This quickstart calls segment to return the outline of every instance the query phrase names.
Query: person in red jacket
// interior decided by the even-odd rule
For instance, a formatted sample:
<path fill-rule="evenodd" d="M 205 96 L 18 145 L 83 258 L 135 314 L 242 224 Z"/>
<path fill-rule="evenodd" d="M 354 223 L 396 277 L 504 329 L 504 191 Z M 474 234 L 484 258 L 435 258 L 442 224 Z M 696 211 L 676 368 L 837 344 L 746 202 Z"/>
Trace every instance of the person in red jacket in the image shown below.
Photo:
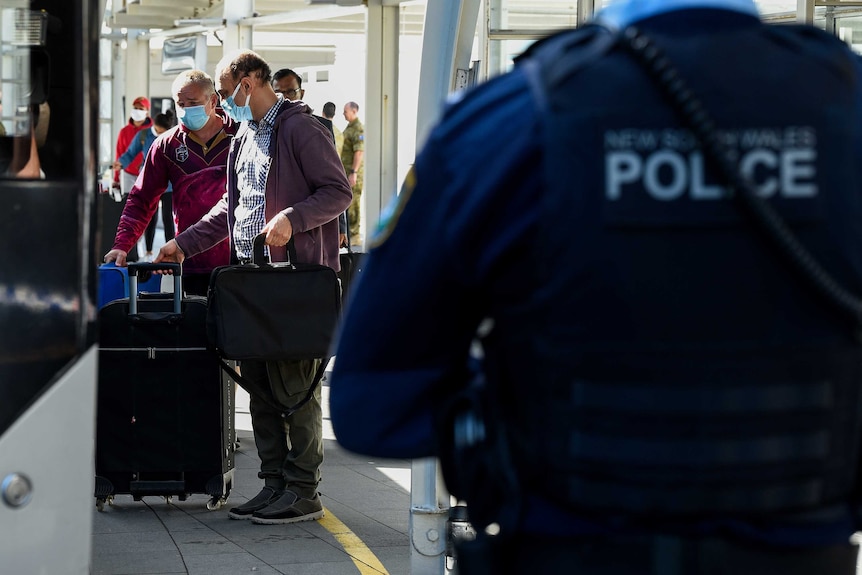
<path fill-rule="evenodd" d="M 121 129 L 117 137 L 115 161 L 119 160 L 139 131 L 150 128 L 153 124 L 150 115 L 150 103 L 147 97 L 139 96 L 133 102 L 133 106 L 128 123 Z M 131 189 L 138 175 L 143 158 L 140 153 L 133 160 L 121 170 L 114 170 L 114 186 L 119 186 L 123 196 L 127 196 Z"/>

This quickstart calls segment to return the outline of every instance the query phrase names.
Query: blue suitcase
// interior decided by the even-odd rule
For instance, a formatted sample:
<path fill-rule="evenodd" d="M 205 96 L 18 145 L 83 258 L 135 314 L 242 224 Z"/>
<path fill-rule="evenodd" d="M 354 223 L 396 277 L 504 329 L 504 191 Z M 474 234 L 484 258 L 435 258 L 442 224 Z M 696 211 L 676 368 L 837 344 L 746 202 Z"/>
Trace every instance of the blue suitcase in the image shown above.
<path fill-rule="evenodd" d="M 124 267 L 118 267 L 113 262 L 101 265 L 98 269 L 98 309 L 103 308 L 108 302 L 129 297 L 129 282 L 128 269 Z M 153 274 L 144 282 L 138 281 L 138 292 L 153 292 L 157 293 L 161 291 L 161 275 Z"/>

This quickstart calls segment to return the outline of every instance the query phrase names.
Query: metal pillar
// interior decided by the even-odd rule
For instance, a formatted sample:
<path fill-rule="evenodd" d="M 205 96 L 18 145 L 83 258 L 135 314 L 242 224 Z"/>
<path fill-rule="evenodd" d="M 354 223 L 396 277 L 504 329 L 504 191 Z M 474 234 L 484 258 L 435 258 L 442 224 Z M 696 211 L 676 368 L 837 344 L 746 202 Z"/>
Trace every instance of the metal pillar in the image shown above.
<path fill-rule="evenodd" d="M 814 20 L 814 14 L 815 0 L 797 0 L 797 23 L 813 24 Z"/>
<path fill-rule="evenodd" d="M 149 40 L 144 36 L 145 30 L 130 30 L 127 37 L 126 62 L 125 60 L 126 72 L 124 84 L 125 88 L 125 113 L 121 117 L 127 120 L 134 100 L 139 96 L 145 96 L 149 99 L 150 72 L 149 59 Z"/>
<path fill-rule="evenodd" d="M 245 18 L 253 16 L 254 10 L 254 0 L 224 0 L 223 11 L 223 16 L 226 28 L 225 31 L 225 36 L 222 47 L 225 55 L 236 50 L 251 49 L 253 40 L 253 31 L 252 26 L 244 24 L 241 21 Z M 214 78 L 216 82 L 219 80 Z"/>
<path fill-rule="evenodd" d="M 400 43 L 400 7 L 380 0 L 368 0 L 366 19 L 366 71 L 365 154 L 364 159 L 365 177 L 362 201 L 364 209 L 362 224 L 363 236 L 366 242 L 377 225 L 381 212 L 398 190 L 397 172 L 398 160 L 398 94 Z"/>
<path fill-rule="evenodd" d="M 439 120 L 445 100 L 455 88 L 459 70 L 463 73 L 469 68 L 472 46 L 476 30 L 481 0 L 462 0 L 455 2 L 429 2 L 426 9 L 421 65 L 416 138 L 419 151 L 432 128 Z M 410 526 L 411 552 L 411 574 L 416 575 L 437 575 L 447 572 L 446 557 L 447 522 L 451 498 L 443 485 L 437 459 L 415 460 L 412 464 Z"/>
<path fill-rule="evenodd" d="M 486 32 L 487 44 L 485 48 L 485 58 L 487 63 L 485 77 L 487 79 L 503 72 L 506 66 L 505 51 L 502 41 L 492 41 L 493 32 L 508 28 L 508 12 L 503 5 L 503 0 L 484 0 L 485 8 L 485 13 L 484 24 L 486 28 Z"/>
<path fill-rule="evenodd" d="M 129 116 L 129 111 L 125 107 L 126 55 L 125 46 L 128 40 L 112 41 L 112 61 L 111 66 L 112 88 L 111 114 L 112 120 L 112 130 L 111 128 L 112 140 L 110 145 L 111 153 L 111 161 L 115 160 L 115 153 L 116 139 L 120 130 L 128 120 Z"/>
<path fill-rule="evenodd" d="M 446 561 L 447 524 L 449 505 L 449 496 L 441 479 L 438 462 L 434 459 L 413 460 L 411 470 L 411 502 L 410 515 L 411 575 L 440 575 L 447 572 Z"/>
<path fill-rule="evenodd" d="M 417 151 L 421 148 L 431 128 L 439 119 L 445 100 L 454 89 L 457 69 L 468 69 L 481 0 L 461 0 L 449 2 L 429 2 L 427 6 L 423 36 L 423 41 L 417 123 Z"/>
<path fill-rule="evenodd" d="M 577 26 L 580 27 L 592 19 L 595 11 L 595 0 L 578 0 L 577 7 Z"/>
<path fill-rule="evenodd" d="M 112 144 L 112 150 L 116 140 L 116 136 L 129 120 L 132 103 L 135 98 L 142 95 L 149 97 L 149 42 L 144 35 L 144 31 L 137 29 L 129 29 L 125 35 L 125 39 L 113 42 L 112 75 L 113 80 L 112 117 L 112 132 L 114 140 Z M 131 70 L 135 73 L 126 73 Z"/>

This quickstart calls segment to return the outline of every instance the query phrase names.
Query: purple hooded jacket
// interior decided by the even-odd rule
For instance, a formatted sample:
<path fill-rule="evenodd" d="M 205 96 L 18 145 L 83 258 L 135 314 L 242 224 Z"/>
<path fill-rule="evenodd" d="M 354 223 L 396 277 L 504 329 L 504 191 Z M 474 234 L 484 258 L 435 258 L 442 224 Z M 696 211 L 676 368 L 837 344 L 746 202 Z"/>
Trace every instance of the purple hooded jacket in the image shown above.
<path fill-rule="evenodd" d="M 353 195 L 329 133 L 311 114 L 310 108 L 303 103 L 284 101 L 276 117 L 270 148 L 272 160 L 266 183 L 266 222 L 270 221 L 277 213 L 292 206 L 293 212 L 286 214 L 292 225 L 294 242 L 299 262 L 323 264 L 340 271 L 339 254 L 338 217 L 350 204 Z M 239 196 L 234 166 L 241 141 L 245 136 L 252 137 L 244 122 L 232 141 L 228 163 L 227 191 L 222 199 L 196 224 L 176 236 L 176 241 L 188 258 L 203 252 L 226 238 L 231 241 L 231 261 L 237 261 L 232 235 Z M 285 247 L 270 247 L 271 261 L 283 261 L 287 260 Z"/>

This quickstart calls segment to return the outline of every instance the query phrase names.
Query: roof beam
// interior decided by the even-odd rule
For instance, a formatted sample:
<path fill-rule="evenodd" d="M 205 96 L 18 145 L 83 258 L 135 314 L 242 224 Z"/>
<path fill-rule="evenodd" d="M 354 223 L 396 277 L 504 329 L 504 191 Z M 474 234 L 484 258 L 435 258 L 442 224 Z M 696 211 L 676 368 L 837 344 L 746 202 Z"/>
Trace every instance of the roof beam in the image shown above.
<path fill-rule="evenodd" d="M 160 28 L 168 28 L 173 27 L 174 18 L 171 14 L 153 15 L 131 15 L 124 12 L 120 12 L 112 14 L 108 23 L 111 28 L 126 28 L 137 29 Z"/>
<path fill-rule="evenodd" d="M 326 7 L 314 8 L 253 17 L 243 18 L 240 22 L 241 25 L 255 26 L 290 24 L 308 22 L 328 19 L 359 14 L 364 14 L 366 10 L 365 6 L 353 7 L 342 7 L 328 6 Z"/>
<path fill-rule="evenodd" d="M 180 6 L 184 7 L 199 8 L 210 8 L 210 0 L 138 0 L 138 4 L 142 6 L 154 6 L 175 8 Z"/>
<path fill-rule="evenodd" d="M 130 16 L 154 16 L 165 17 L 169 16 L 173 19 L 195 16 L 195 8 L 184 6 L 174 6 L 167 10 L 163 7 L 154 6 L 132 5 L 128 5 L 126 13 Z"/>

